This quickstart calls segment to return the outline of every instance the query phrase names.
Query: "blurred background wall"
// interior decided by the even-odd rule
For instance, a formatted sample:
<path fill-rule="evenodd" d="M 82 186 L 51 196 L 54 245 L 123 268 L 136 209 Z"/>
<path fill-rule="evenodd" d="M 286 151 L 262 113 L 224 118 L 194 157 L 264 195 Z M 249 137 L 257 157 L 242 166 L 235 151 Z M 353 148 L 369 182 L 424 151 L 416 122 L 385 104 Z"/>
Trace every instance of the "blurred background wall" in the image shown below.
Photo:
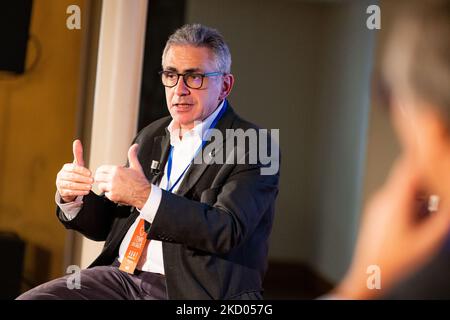
<path fill-rule="evenodd" d="M 25 74 L 19 75 L 0 73 L 0 230 L 16 232 L 26 243 L 24 276 L 26 286 L 34 285 L 61 275 L 63 268 L 63 262 L 66 233 L 55 218 L 54 198 L 55 188 L 55 175 L 61 165 L 71 157 L 70 145 L 76 131 L 80 87 L 81 65 L 82 32 L 78 30 L 73 31 L 66 28 L 66 9 L 71 4 L 76 4 L 85 9 L 85 0 L 66 0 L 50 1 L 40 0 L 33 3 Z M 7 31 L 13 33 L 14 29 Z"/>

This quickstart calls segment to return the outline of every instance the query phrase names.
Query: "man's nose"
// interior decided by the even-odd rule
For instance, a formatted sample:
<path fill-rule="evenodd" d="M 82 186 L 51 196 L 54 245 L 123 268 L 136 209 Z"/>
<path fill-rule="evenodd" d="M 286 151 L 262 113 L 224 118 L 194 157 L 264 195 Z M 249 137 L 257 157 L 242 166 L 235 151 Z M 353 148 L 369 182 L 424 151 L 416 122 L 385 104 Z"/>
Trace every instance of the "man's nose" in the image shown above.
<path fill-rule="evenodd" d="M 180 96 L 186 95 L 190 93 L 189 89 L 186 85 L 184 81 L 184 80 L 183 76 L 179 76 L 178 82 L 176 86 L 175 87 L 175 93 Z"/>

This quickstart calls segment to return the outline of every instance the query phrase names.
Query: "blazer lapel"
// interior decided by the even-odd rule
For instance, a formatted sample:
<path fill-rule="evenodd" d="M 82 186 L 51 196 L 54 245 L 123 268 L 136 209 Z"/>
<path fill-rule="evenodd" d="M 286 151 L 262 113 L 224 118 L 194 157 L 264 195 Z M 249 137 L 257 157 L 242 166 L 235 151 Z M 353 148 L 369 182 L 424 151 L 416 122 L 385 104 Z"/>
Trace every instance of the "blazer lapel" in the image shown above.
<path fill-rule="evenodd" d="M 151 155 L 146 162 L 146 165 L 144 171 L 147 177 L 152 184 L 157 184 L 158 180 L 162 177 L 164 169 L 165 163 L 167 160 L 170 143 L 170 138 L 169 134 L 166 128 L 166 134 L 162 136 L 156 136 L 154 139 Z M 152 172 L 151 167 L 153 161 L 158 161 L 159 165 L 158 170 Z"/>
<path fill-rule="evenodd" d="M 162 178 L 164 171 L 165 164 L 167 160 L 170 143 L 170 135 L 166 127 L 165 131 L 165 135 L 159 136 L 154 137 L 154 141 L 150 158 L 145 162 L 146 164 L 144 171 L 145 175 L 149 179 L 151 183 L 157 185 L 159 180 Z M 159 165 L 156 171 L 152 172 L 151 165 L 153 161 L 159 161 Z M 147 221 L 145 221 L 144 228 L 148 234 L 151 224 Z M 137 210 L 134 208 L 135 212 Z"/>
<path fill-rule="evenodd" d="M 198 153 L 194 162 L 189 168 L 178 189 L 176 194 L 184 196 L 197 182 L 210 164 L 214 157 L 216 157 L 219 159 L 226 159 L 222 157 L 224 147 L 223 149 L 222 145 L 224 144 L 227 137 L 226 134 L 226 129 L 230 129 L 236 116 L 229 103 L 228 104 L 227 109 L 220 120 L 217 123 L 216 127 L 222 134 L 223 140 L 217 144 L 217 150 L 216 154 L 212 155 L 211 154 L 203 155 L 203 150 L 213 141 L 208 141 L 204 146 L 202 151 Z"/>

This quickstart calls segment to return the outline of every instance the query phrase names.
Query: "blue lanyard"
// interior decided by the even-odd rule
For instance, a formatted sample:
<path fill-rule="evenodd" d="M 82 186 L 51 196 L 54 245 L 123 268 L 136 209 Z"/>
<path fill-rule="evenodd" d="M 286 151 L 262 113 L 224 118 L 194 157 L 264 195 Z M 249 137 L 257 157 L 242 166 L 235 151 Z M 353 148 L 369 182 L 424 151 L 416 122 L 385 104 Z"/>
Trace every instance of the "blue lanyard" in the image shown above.
<path fill-rule="evenodd" d="M 174 150 L 173 146 L 170 147 L 170 151 L 168 159 L 167 172 L 167 186 L 166 190 L 170 192 L 171 192 L 180 181 L 190 166 L 192 162 L 200 151 L 201 150 L 202 150 L 207 141 L 202 138 L 202 143 L 197 150 L 189 164 L 186 167 L 181 174 L 177 179 L 171 187 L 170 184 L 170 180 L 172 168 L 173 148 Z M 222 116 L 226 110 L 227 106 L 227 101 L 225 100 L 222 108 L 220 111 L 216 116 L 208 129 L 208 130 L 214 128 L 219 120 Z"/>

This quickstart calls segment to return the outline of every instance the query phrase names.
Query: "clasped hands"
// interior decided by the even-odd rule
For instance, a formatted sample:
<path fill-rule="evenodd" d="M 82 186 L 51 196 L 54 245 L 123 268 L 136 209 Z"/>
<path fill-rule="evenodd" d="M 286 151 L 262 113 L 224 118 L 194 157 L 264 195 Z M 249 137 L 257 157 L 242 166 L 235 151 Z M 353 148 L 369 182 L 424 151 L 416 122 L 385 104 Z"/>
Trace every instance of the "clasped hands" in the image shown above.
<path fill-rule="evenodd" d="M 150 195 L 151 185 L 145 175 L 137 157 L 138 145 L 136 144 L 132 145 L 128 151 L 128 157 L 129 167 L 109 165 L 103 165 L 97 168 L 94 177 L 90 170 L 84 166 L 83 153 L 83 147 L 79 140 L 73 141 L 73 153 L 74 159 L 73 163 L 68 163 L 64 165 L 57 175 L 56 184 L 57 189 L 61 197 L 64 202 L 71 202 L 75 200 L 77 196 L 86 195 L 90 192 L 94 183 L 98 183 L 98 189 L 110 200 L 117 203 L 133 206 L 141 210 Z"/>

